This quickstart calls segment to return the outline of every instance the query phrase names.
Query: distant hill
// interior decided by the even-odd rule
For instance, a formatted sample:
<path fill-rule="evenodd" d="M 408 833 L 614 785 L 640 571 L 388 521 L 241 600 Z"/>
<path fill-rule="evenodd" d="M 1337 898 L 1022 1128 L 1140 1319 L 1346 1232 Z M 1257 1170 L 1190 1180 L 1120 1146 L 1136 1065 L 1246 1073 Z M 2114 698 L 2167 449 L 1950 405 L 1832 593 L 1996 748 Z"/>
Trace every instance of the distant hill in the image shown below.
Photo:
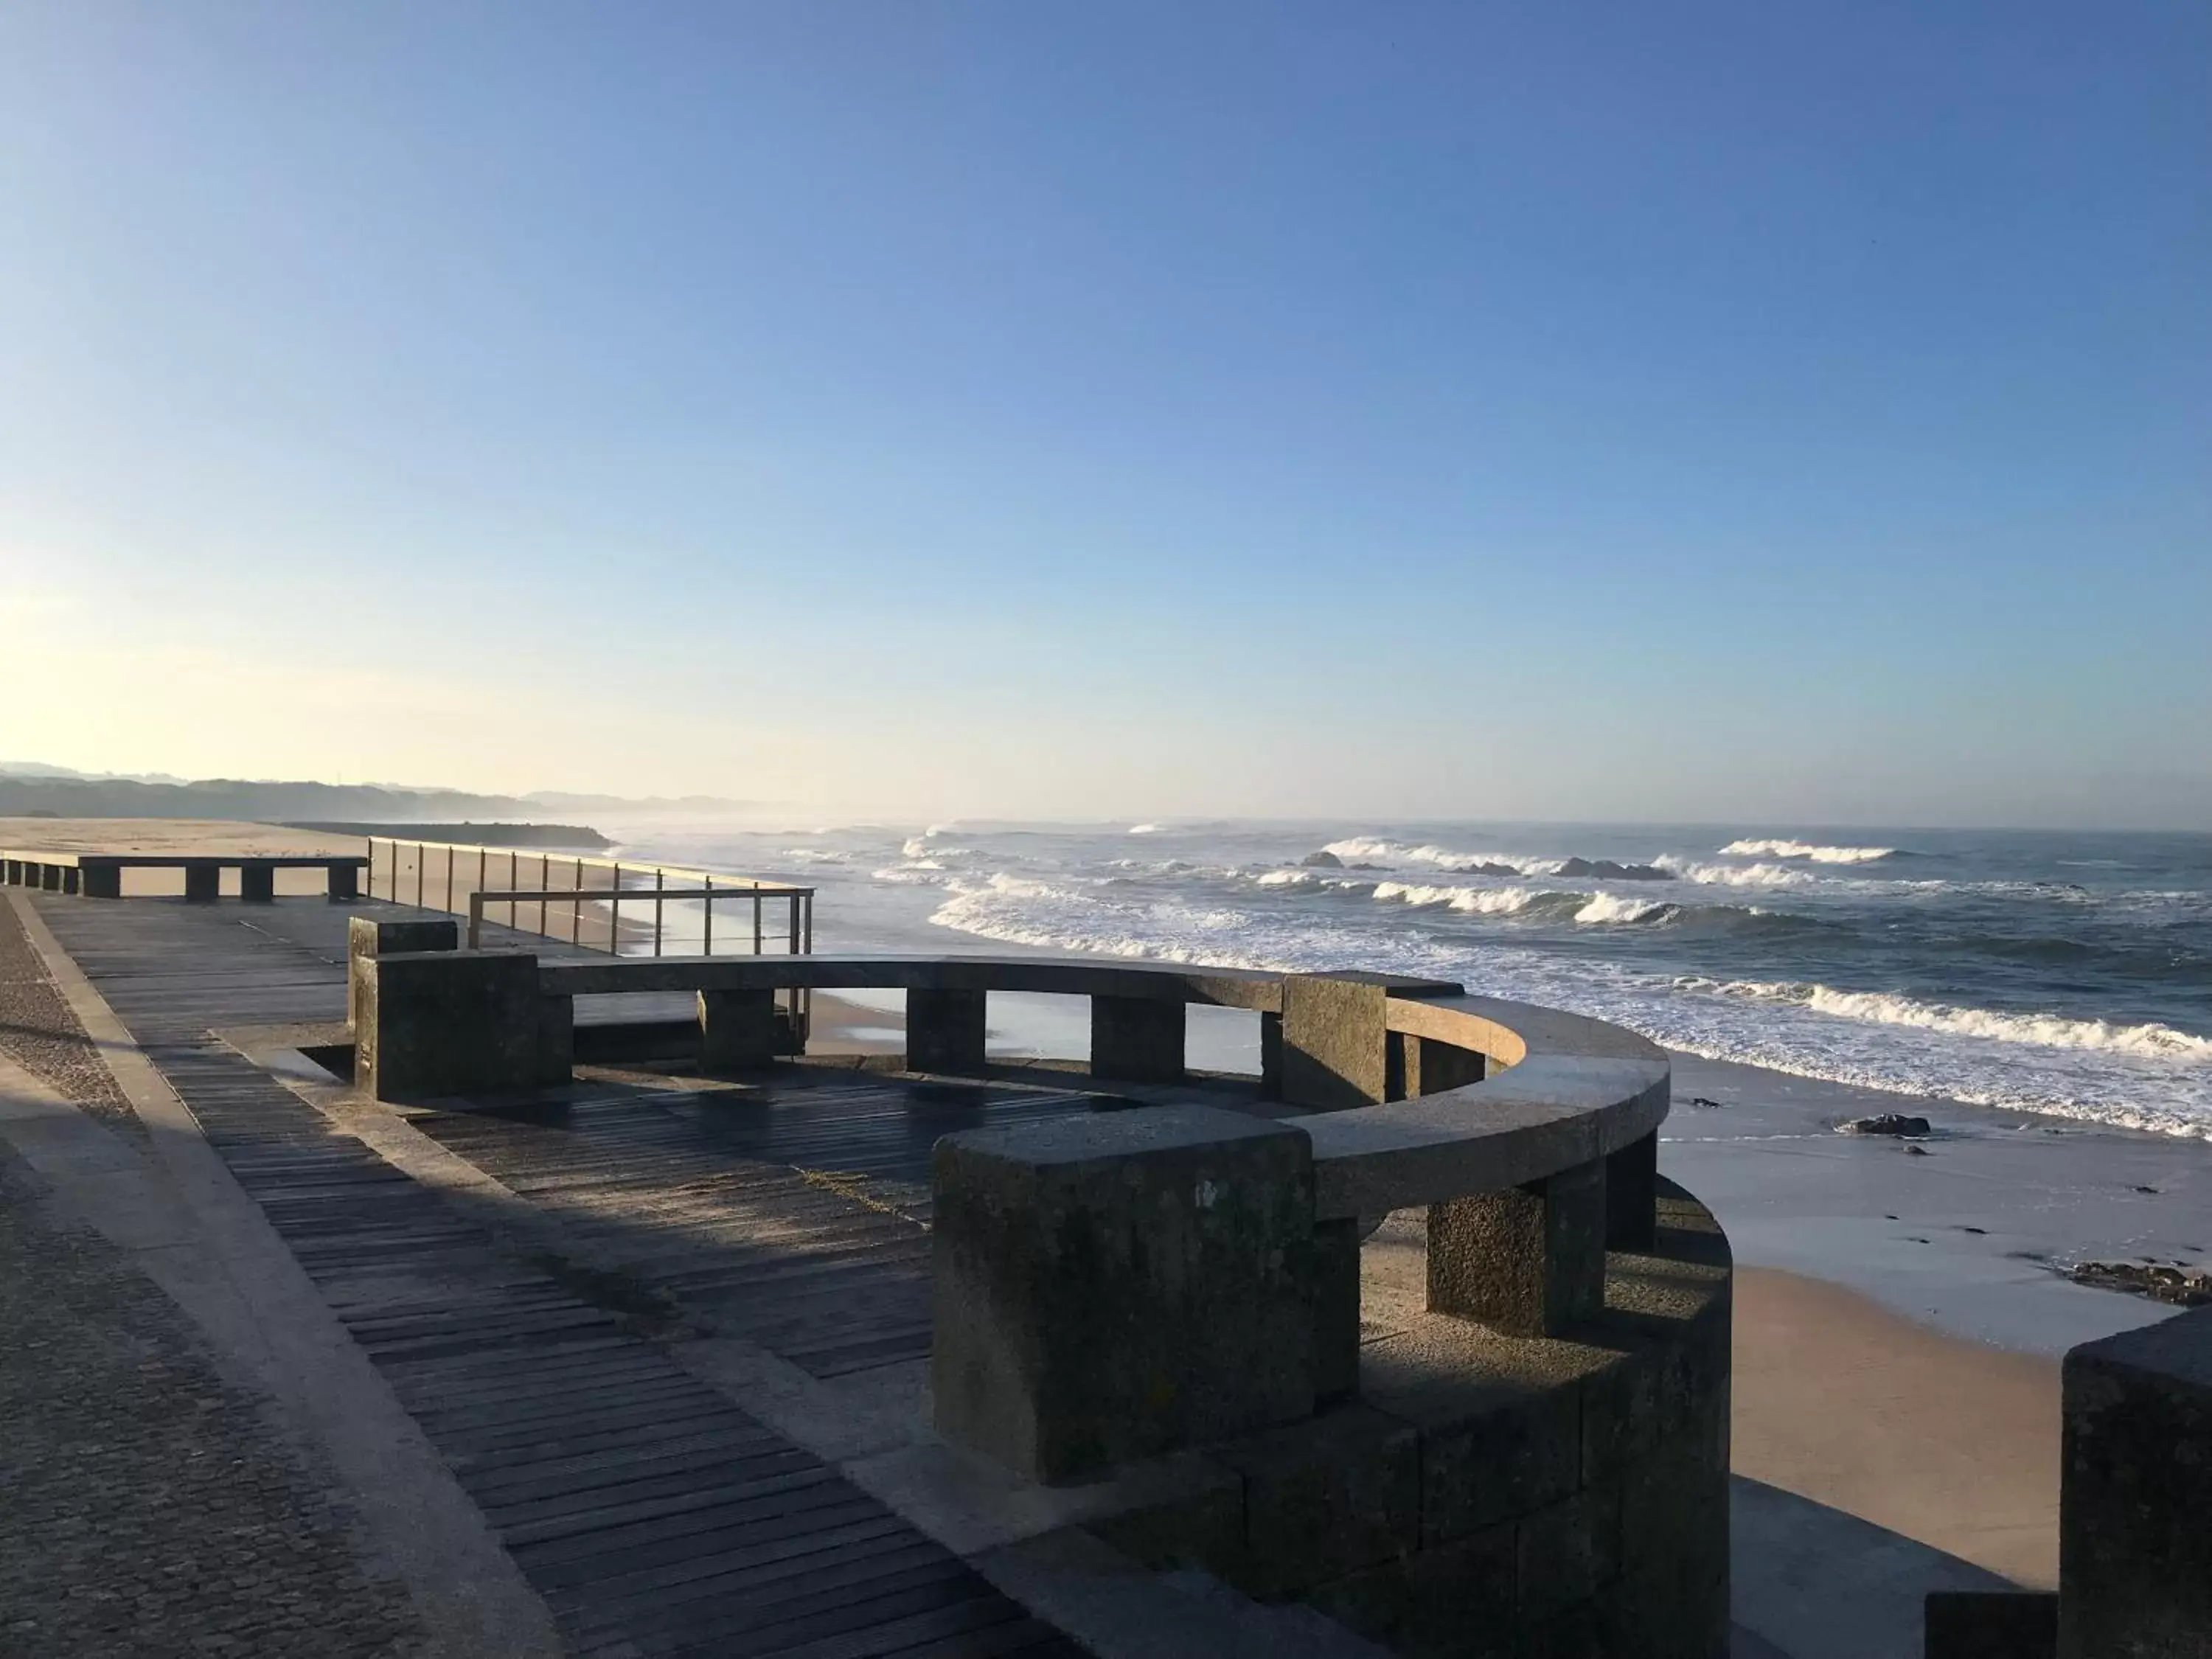
<path fill-rule="evenodd" d="M 633 799 L 613 796 L 546 792 L 521 796 L 482 794 L 451 789 L 389 784 L 329 784 L 317 781 L 224 779 L 187 781 L 160 775 L 91 775 L 38 763 L 0 761 L 0 817 L 125 817 L 222 819 L 276 823 L 341 823 L 386 825 L 527 820 L 575 811 L 707 812 L 739 809 L 746 804 L 706 796 Z"/>
<path fill-rule="evenodd" d="M 300 821 L 287 823 L 283 827 L 339 835 L 388 836 L 401 839 L 493 848 L 546 848 L 567 850 L 604 849 L 616 844 L 593 828 L 557 823 L 374 822 L 361 821 Z"/>

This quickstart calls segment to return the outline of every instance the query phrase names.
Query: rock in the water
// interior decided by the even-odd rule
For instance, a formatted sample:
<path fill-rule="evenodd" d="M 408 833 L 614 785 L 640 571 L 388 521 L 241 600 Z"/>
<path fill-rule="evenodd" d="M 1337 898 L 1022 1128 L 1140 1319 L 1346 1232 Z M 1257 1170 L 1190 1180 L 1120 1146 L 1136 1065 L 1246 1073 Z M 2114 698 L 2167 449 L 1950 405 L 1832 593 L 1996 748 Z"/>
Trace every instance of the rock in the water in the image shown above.
<path fill-rule="evenodd" d="M 2177 1266 L 2148 1265 L 2087 1261 L 2075 1265 L 2069 1275 L 2078 1284 L 2144 1296 L 2154 1300 L 2185 1307 L 2212 1305 L 2212 1273 L 2203 1269 L 2188 1270 Z"/>
<path fill-rule="evenodd" d="M 1563 877 L 1577 877 L 1625 880 L 1665 880 L 1672 878 L 1669 872 L 1648 865 L 1624 865 L 1611 860 L 1589 860 L 1578 857 L 1570 857 L 1553 872 Z"/>
<path fill-rule="evenodd" d="M 1933 1133 L 1929 1121 L 1923 1116 L 1885 1113 L 1846 1121 L 1838 1126 L 1838 1133 L 1858 1135 L 1878 1135 L 1910 1138 L 1924 1137 Z"/>
<path fill-rule="evenodd" d="M 1326 850 L 1319 850 L 1308 854 L 1301 861 L 1302 867 L 1340 869 L 1344 867 L 1342 861 L 1337 855 Z"/>

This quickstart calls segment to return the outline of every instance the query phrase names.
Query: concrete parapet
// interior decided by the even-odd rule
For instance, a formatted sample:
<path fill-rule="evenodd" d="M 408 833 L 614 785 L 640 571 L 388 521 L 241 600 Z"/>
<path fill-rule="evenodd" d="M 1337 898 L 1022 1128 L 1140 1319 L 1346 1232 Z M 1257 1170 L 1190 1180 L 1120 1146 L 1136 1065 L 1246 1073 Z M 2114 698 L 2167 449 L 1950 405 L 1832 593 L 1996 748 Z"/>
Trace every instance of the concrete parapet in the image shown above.
<path fill-rule="evenodd" d="M 1255 1596 L 1297 1598 L 1413 1659 L 1560 1653 L 1723 1659 L 1729 1649 L 1729 1399 L 1730 1265 L 1725 1238 L 1702 1206 L 1662 1182 L 1651 1249 L 1609 1256 L 1604 1304 L 1570 1340 L 1511 1339 L 1446 1315 L 1425 1315 L 1364 1349 L 1359 1400 L 1297 1424 L 1204 1448 L 1206 1459 L 1241 1474 L 1243 1492 L 1116 1516 L 1093 1528 L 1152 1565 L 1201 1565 Z"/>
<path fill-rule="evenodd" d="M 1315 1267 L 1310 1150 L 1304 1134 L 1247 1115 L 1198 1106 L 1145 1109 L 948 1135 L 934 1151 L 933 1382 L 938 1431 L 1036 1480 L 1079 1480 L 1130 1461 L 1307 1417 L 1315 1407 Z"/>
<path fill-rule="evenodd" d="M 220 896 L 222 865 L 217 860 L 192 860 L 184 863 L 185 901 L 191 902 L 216 902 Z"/>
<path fill-rule="evenodd" d="M 1398 1039 L 1401 1043 L 1402 1097 L 1412 1097 L 1480 1083 L 1487 1074 L 1487 1061 L 1482 1054 L 1437 1039 L 1410 1036 Z"/>
<path fill-rule="evenodd" d="M 987 994 L 984 990 L 913 988 L 907 991 L 907 1064 L 911 1070 L 953 1075 L 979 1074 L 985 1066 Z"/>
<path fill-rule="evenodd" d="M 64 866 L 60 868 L 59 890 L 67 896 L 77 896 L 81 888 L 81 872 L 76 866 Z"/>
<path fill-rule="evenodd" d="M 81 895 L 87 897 L 119 900 L 122 896 L 122 872 L 119 865 L 87 860 L 81 865 Z"/>
<path fill-rule="evenodd" d="M 2064 1359 L 2058 1653 L 2065 1659 L 2203 1659 L 2212 1651 L 2212 1308 L 2075 1347 Z"/>
<path fill-rule="evenodd" d="M 773 1065 L 781 1045 L 774 990 L 702 990 L 696 994 L 701 1037 L 701 1069 L 709 1074 L 759 1070 Z"/>
<path fill-rule="evenodd" d="M 1279 1026 L 1279 1097 L 1315 1110 L 1344 1109 L 1382 1103 L 1387 1097 L 1388 1049 L 1385 1016 L 1388 991 L 1383 985 L 1332 975 L 1294 975 L 1283 981 L 1283 1012 Z"/>
<path fill-rule="evenodd" d="M 266 861 L 248 860 L 241 863 L 240 889 L 241 901 L 250 902 L 273 902 L 275 898 L 275 865 Z"/>
<path fill-rule="evenodd" d="M 538 1085 L 543 1072 L 537 957 L 520 952 L 438 951 L 359 957 L 356 1007 L 356 1079 L 365 1091 L 378 1100 L 399 1101 L 526 1090 Z"/>
<path fill-rule="evenodd" d="M 1607 1245 L 1607 1169 L 1603 1161 L 1593 1161 L 1505 1191 L 1480 1194 L 1432 1206 L 1429 1212 L 1427 1267 L 1429 1310 L 1472 1318 L 1506 1335 L 1559 1335 L 1602 1307 Z"/>
<path fill-rule="evenodd" d="M 1173 1082 L 1183 1077 L 1186 1060 L 1186 1014 L 1181 1001 L 1095 995 L 1091 1000 L 1091 1072 L 1097 1079 L 1138 1082 Z"/>
<path fill-rule="evenodd" d="M 62 890 L 64 866 L 48 863 L 36 866 L 39 872 L 38 886 L 43 890 L 58 892 Z"/>
<path fill-rule="evenodd" d="M 460 941 L 457 919 L 400 920 L 357 915 L 348 918 L 347 1019 L 349 1025 L 355 1024 L 359 997 L 358 985 L 362 959 L 386 955 L 456 950 Z"/>
<path fill-rule="evenodd" d="M 327 868 L 326 890 L 328 900 L 333 903 L 356 902 L 360 897 L 359 886 L 360 868 L 356 865 L 332 863 Z"/>

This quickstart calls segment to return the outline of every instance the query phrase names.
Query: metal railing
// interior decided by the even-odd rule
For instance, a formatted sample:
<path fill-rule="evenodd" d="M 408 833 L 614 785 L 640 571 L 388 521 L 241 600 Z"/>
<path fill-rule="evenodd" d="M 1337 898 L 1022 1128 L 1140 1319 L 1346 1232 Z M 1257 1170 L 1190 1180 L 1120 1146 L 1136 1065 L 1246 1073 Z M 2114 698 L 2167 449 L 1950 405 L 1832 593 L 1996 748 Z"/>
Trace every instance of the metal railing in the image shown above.
<path fill-rule="evenodd" d="M 813 888 L 658 865 L 523 849 L 370 837 L 367 896 L 471 917 L 471 946 L 479 944 L 483 921 L 616 956 L 807 954 L 813 951 Z M 735 927 L 726 920 L 732 906 L 740 913 Z"/>

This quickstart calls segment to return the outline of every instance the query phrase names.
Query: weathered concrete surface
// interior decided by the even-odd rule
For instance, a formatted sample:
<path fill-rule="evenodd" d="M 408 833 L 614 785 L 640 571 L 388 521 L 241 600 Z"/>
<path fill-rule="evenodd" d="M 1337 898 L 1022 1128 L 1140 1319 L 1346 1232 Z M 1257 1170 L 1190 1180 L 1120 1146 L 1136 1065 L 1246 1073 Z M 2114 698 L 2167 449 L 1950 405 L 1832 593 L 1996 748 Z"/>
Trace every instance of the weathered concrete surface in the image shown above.
<path fill-rule="evenodd" d="M 1319 1111 L 1340 1110 L 1381 1103 L 1387 1097 L 1388 1059 L 1384 1012 L 1389 991 L 1382 985 L 1322 975 L 1286 975 L 1284 981 L 1279 1091 L 1284 1101 Z"/>
<path fill-rule="evenodd" d="M 912 1070 L 952 1075 L 979 1074 L 985 1067 L 987 993 L 981 990 L 916 988 L 908 990 L 906 1015 L 908 1065 Z"/>
<path fill-rule="evenodd" d="M 2212 1652 L 2212 1308 L 2074 1348 L 2065 1358 L 2058 1652 L 2067 1659 L 2199 1659 Z"/>
<path fill-rule="evenodd" d="M 2052 1659 L 2057 1651 L 2057 1600 L 2053 1591 L 1937 1591 L 1926 1596 L 1923 1618 L 1923 1659 Z"/>
<path fill-rule="evenodd" d="M 1431 1310 L 1474 1319 L 1503 1334 L 1522 1336 L 1557 1336 L 1603 1306 L 1607 1228 L 1606 1164 L 1595 1160 L 1522 1187 L 1462 1198 L 1430 1207 L 1428 1233 L 1428 1289 Z"/>
<path fill-rule="evenodd" d="M 1487 1074 L 1485 1054 L 1436 1038 L 1407 1036 L 1401 1038 L 1403 1057 L 1403 1096 L 1409 1097 L 1480 1083 Z"/>
<path fill-rule="evenodd" d="M 760 1070 L 775 1063 L 779 1044 L 774 991 L 765 990 L 702 990 L 696 994 L 701 1037 L 700 1065 L 708 1075 Z"/>
<path fill-rule="evenodd" d="M 240 871 L 240 896 L 244 902 L 273 902 L 276 896 L 276 867 L 266 861 L 250 861 L 241 864 Z"/>
<path fill-rule="evenodd" d="M 528 953 L 455 951 L 361 957 L 356 1003 L 356 1076 L 363 1090 L 379 1100 L 400 1101 L 525 1090 L 536 1086 L 544 1073 L 539 1039 L 540 1003 L 536 957 Z"/>
<path fill-rule="evenodd" d="M 362 959 L 386 955 L 457 950 L 459 944 L 459 921 L 454 918 L 399 919 L 356 915 L 348 918 L 348 981 L 347 1018 L 349 1024 L 355 1022 Z"/>
<path fill-rule="evenodd" d="M 1649 1249 L 1656 1223 L 1658 1135 L 1656 1129 L 1626 1146 L 1608 1154 L 1605 1160 L 1606 1214 L 1604 1239 L 1608 1247 L 1635 1249 Z"/>
<path fill-rule="evenodd" d="M 1315 1269 L 1310 1157 L 1304 1135 L 1239 1113 L 1193 1107 L 1147 1109 L 947 1136 L 934 1152 L 933 1382 L 939 1431 L 1034 1480 L 1076 1480 L 1123 1462 L 1309 1415 L 1315 1401 Z"/>
<path fill-rule="evenodd" d="M 1091 998 L 1091 1065 L 1092 1074 L 1098 1079 L 1138 1082 L 1174 1082 L 1184 1075 L 1187 1023 L 1184 1006 L 1180 1002 L 1100 995 Z"/>

